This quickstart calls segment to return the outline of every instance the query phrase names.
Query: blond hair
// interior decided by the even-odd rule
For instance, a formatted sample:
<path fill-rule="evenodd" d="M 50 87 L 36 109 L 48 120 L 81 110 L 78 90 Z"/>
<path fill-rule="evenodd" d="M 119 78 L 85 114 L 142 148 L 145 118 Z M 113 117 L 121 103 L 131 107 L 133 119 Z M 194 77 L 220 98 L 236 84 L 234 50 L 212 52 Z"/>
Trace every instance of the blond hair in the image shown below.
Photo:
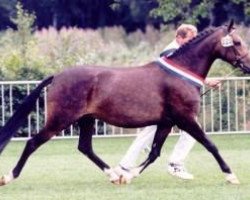
<path fill-rule="evenodd" d="M 197 35 L 198 31 L 196 27 L 194 25 L 188 24 L 182 24 L 177 28 L 176 33 L 176 37 L 179 36 L 183 38 L 186 38 L 188 32 L 192 32 L 194 36 Z"/>

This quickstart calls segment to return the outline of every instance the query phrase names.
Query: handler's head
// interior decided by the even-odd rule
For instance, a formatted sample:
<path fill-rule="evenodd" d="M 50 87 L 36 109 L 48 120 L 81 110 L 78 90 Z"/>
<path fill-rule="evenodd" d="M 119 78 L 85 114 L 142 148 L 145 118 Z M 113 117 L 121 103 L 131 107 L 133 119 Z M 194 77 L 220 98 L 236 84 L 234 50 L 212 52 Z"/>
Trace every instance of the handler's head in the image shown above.
<path fill-rule="evenodd" d="M 184 44 L 197 35 L 198 32 L 196 27 L 190 24 L 183 24 L 179 26 L 176 31 L 176 41 L 180 46 Z"/>

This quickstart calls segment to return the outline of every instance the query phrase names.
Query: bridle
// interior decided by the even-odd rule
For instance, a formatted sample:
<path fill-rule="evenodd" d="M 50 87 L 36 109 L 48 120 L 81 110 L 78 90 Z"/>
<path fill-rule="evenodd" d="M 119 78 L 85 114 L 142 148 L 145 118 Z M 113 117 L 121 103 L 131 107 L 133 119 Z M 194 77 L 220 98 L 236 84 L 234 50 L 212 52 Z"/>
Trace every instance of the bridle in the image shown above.
<path fill-rule="evenodd" d="M 240 56 L 236 49 L 232 47 L 234 47 L 235 46 L 231 47 L 232 48 L 233 48 L 234 56 L 235 54 L 235 61 L 232 62 L 233 65 L 238 67 L 244 70 L 245 70 L 245 68 L 243 64 L 242 65 L 243 62 L 242 61 L 247 55 L 248 57 L 249 52 L 247 51 L 244 55 Z"/>
<path fill-rule="evenodd" d="M 233 55 L 234 53 L 235 60 L 232 61 L 232 65 L 233 65 L 240 68 L 244 71 L 247 71 L 247 68 L 246 70 L 242 61 L 247 55 L 248 57 L 249 52 L 248 51 L 243 55 L 242 56 L 240 55 L 235 47 L 235 44 L 233 43 L 232 36 L 229 35 L 231 34 L 227 34 L 224 38 L 228 38 L 225 40 L 227 41 L 223 40 L 227 43 L 223 43 L 226 45 L 224 47 L 223 44 L 221 45 L 225 48 L 232 49 Z M 227 57 L 227 55 L 228 51 L 226 51 L 225 57 Z M 224 42 L 222 42 L 223 38 L 222 37 L 221 42 L 222 43 Z"/>
<path fill-rule="evenodd" d="M 249 52 L 247 51 L 244 55 L 240 56 L 240 55 L 237 51 L 234 45 L 229 47 L 223 47 L 226 48 L 231 48 L 235 56 L 235 60 L 232 62 L 232 66 L 233 65 L 242 69 L 244 70 L 242 71 L 247 71 L 244 66 L 244 65 L 242 61 L 247 55 L 248 57 Z M 238 70 L 238 68 L 233 68 L 235 69 L 223 77 L 223 79 L 216 84 L 215 85 L 215 86 L 220 84 L 224 82 L 226 78 L 233 74 L 234 72 Z M 205 91 L 205 92 L 200 95 L 200 97 L 204 96 L 205 95 L 210 91 L 213 89 L 211 88 L 209 88 L 209 89 Z M 228 50 L 225 55 L 226 58 L 228 52 Z"/>

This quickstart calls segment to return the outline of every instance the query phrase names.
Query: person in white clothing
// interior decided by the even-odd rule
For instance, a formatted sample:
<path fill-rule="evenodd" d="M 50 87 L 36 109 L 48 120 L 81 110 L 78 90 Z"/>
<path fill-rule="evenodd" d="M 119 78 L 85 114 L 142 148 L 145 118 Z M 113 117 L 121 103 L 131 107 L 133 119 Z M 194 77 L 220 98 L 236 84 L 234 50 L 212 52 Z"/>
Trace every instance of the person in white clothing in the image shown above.
<path fill-rule="evenodd" d="M 189 180 L 193 179 L 193 175 L 187 171 L 184 165 L 184 162 L 190 151 L 194 145 L 195 141 L 190 135 L 182 131 L 178 140 L 169 159 L 167 169 L 170 174 L 179 178 Z M 117 167 L 114 169 L 119 172 L 121 170 L 126 170 L 128 171 L 136 166 L 136 162 L 142 150 L 152 146 L 153 141 L 157 127 L 156 125 L 152 125 L 145 128 L 139 133 L 136 138 L 131 145 Z M 188 24 L 183 24 L 177 28 L 175 38 L 170 44 L 166 47 L 161 55 L 169 55 L 181 46 L 191 39 L 197 35 L 197 29 L 195 26 Z M 208 82 L 211 87 L 218 83 Z"/>

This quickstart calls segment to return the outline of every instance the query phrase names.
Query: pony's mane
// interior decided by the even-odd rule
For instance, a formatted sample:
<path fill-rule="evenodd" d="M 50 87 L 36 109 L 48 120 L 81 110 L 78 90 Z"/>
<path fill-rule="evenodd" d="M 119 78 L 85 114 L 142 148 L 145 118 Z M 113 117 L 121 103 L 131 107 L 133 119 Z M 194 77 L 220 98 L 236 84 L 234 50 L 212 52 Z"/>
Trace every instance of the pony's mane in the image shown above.
<path fill-rule="evenodd" d="M 178 55 L 191 48 L 193 44 L 195 44 L 203 40 L 210 35 L 215 32 L 215 31 L 219 29 L 219 27 L 211 27 L 209 28 L 208 28 L 198 34 L 197 36 L 190 40 L 186 43 L 183 45 L 178 49 L 171 55 L 168 57 L 173 57 Z"/>

